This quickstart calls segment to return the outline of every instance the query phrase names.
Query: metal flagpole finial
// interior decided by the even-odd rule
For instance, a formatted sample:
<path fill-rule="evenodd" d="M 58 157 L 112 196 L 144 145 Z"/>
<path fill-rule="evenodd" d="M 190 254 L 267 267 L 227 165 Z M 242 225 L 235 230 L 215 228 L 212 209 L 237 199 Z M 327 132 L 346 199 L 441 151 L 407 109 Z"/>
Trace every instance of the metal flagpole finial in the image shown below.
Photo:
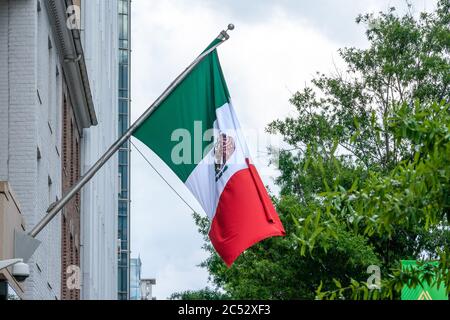
<path fill-rule="evenodd" d="M 235 25 L 230 23 L 227 27 L 227 29 L 222 31 L 219 36 L 220 38 L 220 39 L 224 40 L 228 40 L 230 37 L 228 33 L 228 31 L 231 31 L 235 29 Z"/>
<path fill-rule="evenodd" d="M 235 25 L 230 23 L 228 26 L 227 30 L 225 31 L 231 31 L 235 29 Z"/>

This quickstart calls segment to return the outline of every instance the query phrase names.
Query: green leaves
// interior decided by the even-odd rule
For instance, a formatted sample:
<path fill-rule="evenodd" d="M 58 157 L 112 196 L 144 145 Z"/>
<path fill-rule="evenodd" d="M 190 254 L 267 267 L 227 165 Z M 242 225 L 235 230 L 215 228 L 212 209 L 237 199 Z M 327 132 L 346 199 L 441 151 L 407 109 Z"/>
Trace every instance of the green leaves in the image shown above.
<path fill-rule="evenodd" d="M 198 300 L 229 300 L 232 298 L 228 295 L 218 290 L 212 289 L 207 287 L 207 288 L 201 290 L 195 291 L 188 290 L 183 292 L 177 293 L 172 294 L 169 298 L 169 300 L 189 300 L 193 301 Z"/>
<path fill-rule="evenodd" d="M 392 239 L 398 230 L 415 230 L 417 237 L 409 243 L 403 243 L 407 247 L 411 245 L 417 246 L 417 255 L 426 253 L 434 256 L 444 248 L 444 252 L 448 252 L 450 243 L 448 236 L 449 228 L 445 213 L 448 209 L 447 197 L 450 184 L 450 141 L 447 134 L 450 123 L 449 105 L 442 103 L 420 104 L 416 103 L 413 113 L 407 111 L 411 109 L 404 104 L 391 118 L 394 136 L 399 142 L 412 144 L 420 146 L 410 159 L 399 162 L 391 171 L 384 174 L 372 174 L 358 186 L 356 181 L 348 191 L 322 193 L 325 204 L 331 204 L 331 210 L 334 215 L 346 214 L 354 231 L 367 237 L 386 237 Z M 439 268 L 428 267 L 419 271 L 406 271 L 393 272 L 390 280 L 385 282 L 386 289 L 379 294 L 371 296 L 364 292 L 359 292 L 354 298 L 391 298 L 396 297 L 405 284 L 415 286 L 432 282 L 436 277 L 450 288 L 449 267 L 446 256 L 440 253 L 442 262 Z M 358 291 L 358 284 L 352 280 L 350 288 L 353 294 Z M 321 298 L 333 298 L 332 290 L 329 295 L 323 293 Z M 434 242 L 440 242 L 440 246 L 427 246 Z M 343 289 L 340 284 L 335 283 L 338 289 Z"/>

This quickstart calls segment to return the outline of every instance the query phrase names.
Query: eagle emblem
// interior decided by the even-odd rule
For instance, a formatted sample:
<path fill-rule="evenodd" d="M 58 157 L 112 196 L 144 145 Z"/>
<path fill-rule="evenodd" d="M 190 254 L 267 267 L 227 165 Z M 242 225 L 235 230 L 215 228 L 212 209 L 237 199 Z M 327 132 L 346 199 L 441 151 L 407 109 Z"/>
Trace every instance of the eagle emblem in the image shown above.
<path fill-rule="evenodd" d="M 235 151 L 236 147 L 234 139 L 230 136 L 229 136 L 224 133 L 220 133 L 214 148 L 215 167 L 216 177 L 216 181 L 220 179 L 223 174 L 227 169 L 227 162 L 231 157 Z"/>

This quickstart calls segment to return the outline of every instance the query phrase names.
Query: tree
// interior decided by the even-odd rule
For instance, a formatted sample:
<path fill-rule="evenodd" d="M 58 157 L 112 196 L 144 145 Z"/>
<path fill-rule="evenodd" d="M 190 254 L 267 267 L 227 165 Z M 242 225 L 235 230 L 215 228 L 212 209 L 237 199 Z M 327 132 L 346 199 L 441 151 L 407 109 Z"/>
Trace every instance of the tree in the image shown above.
<path fill-rule="evenodd" d="M 173 293 L 169 299 L 170 300 L 228 300 L 231 298 L 225 293 L 223 293 L 216 290 L 211 289 L 207 287 L 207 288 L 201 290 L 195 291 L 190 291 L 190 290 L 179 293 Z"/>
<path fill-rule="evenodd" d="M 450 63 L 449 58 L 450 36 L 450 1 L 440 0 L 434 13 L 423 13 L 417 19 L 410 13 L 400 17 L 393 8 L 377 15 L 369 14 L 359 16 L 356 21 L 366 25 L 366 34 L 370 45 L 368 49 L 346 48 L 339 51 L 347 67 L 331 75 L 318 74 L 312 81 L 312 85 L 295 94 L 290 101 L 297 111 L 296 116 L 272 122 L 268 127 L 268 132 L 281 134 L 291 148 L 277 153 L 280 175 L 276 182 L 281 188 L 280 196 L 273 199 L 287 232 L 287 237 L 269 239 L 247 250 L 229 270 L 223 264 L 207 240 L 208 221 L 195 215 L 200 232 L 205 236 L 205 248 L 211 256 L 201 265 L 209 270 L 212 283 L 235 298 L 266 299 L 361 298 L 397 298 L 399 290 L 407 282 L 417 284 L 417 274 L 406 274 L 398 269 L 400 259 L 440 258 L 440 266 L 431 271 L 448 284 L 449 239 L 448 222 L 444 217 L 449 215 L 449 181 L 448 160 L 450 156 L 449 133 Z M 371 264 L 379 265 L 384 273 L 390 275 L 381 295 L 370 291 L 362 284 L 367 278 L 366 269 Z"/>
<path fill-rule="evenodd" d="M 414 271 L 404 272 L 399 266 L 391 268 L 389 277 L 385 279 L 380 291 L 369 292 L 363 283 L 352 281 L 350 286 L 323 293 L 319 289 L 318 294 L 321 298 L 335 297 L 348 291 L 353 298 L 396 298 L 405 284 L 416 286 L 425 281 L 429 284 L 444 284 L 450 293 L 450 193 L 450 104 L 444 102 L 421 105 L 417 102 L 413 107 L 403 104 L 388 121 L 389 129 L 398 143 L 408 143 L 414 152 L 414 156 L 398 163 L 388 174 L 370 173 L 369 177 L 358 189 L 333 191 L 322 194 L 325 206 L 329 206 L 332 214 L 336 215 L 336 219 L 347 220 L 348 227 L 367 237 L 375 235 L 389 239 L 399 230 L 417 230 L 416 238 L 409 240 L 413 246 L 418 246 L 415 259 L 438 260 L 440 265 L 433 266 L 424 264 L 421 273 Z"/>

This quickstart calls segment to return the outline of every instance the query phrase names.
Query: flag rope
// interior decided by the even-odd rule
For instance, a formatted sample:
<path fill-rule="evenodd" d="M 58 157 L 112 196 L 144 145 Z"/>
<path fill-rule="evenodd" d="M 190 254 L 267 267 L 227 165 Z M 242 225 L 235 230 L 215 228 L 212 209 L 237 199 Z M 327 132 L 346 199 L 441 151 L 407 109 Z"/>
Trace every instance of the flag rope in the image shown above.
<path fill-rule="evenodd" d="M 141 156 L 148 164 L 158 175 L 182 201 L 194 212 L 192 213 L 196 213 L 197 211 L 193 209 L 191 205 L 181 196 L 179 192 L 175 190 L 175 189 L 163 176 L 155 167 L 150 161 L 137 146 L 133 143 L 131 139 L 129 140 L 131 144 L 137 151 Z"/>

